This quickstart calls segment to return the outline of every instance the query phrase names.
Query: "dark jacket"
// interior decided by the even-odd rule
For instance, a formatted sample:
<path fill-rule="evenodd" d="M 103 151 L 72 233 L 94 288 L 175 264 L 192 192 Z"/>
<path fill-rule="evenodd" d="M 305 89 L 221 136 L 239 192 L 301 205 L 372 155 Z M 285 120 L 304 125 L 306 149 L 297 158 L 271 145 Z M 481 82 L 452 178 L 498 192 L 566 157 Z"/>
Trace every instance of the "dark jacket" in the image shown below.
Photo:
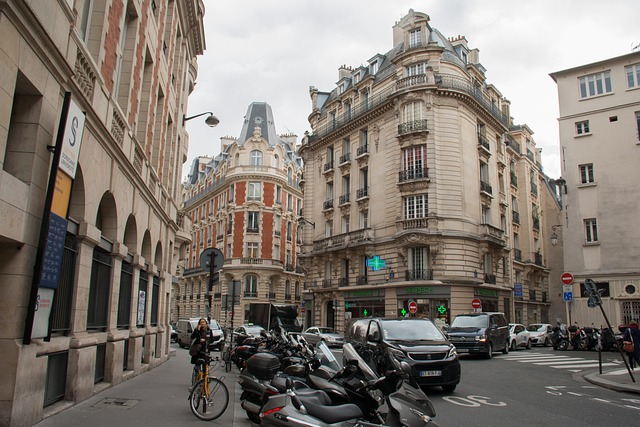
<path fill-rule="evenodd" d="M 640 360 L 640 329 L 636 326 L 629 326 L 625 331 L 623 335 L 623 341 L 633 341 L 634 345 L 634 351 L 633 353 L 636 360 Z"/>
<path fill-rule="evenodd" d="M 199 354 L 195 356 L 191 356 L 191 363 L 194 364 L 198 358 L 203 358 L 205 354 L 209 353 L 209 345 L 213 340 L 212 330 L 208 326 L 206 329 L 202 330 L 195 329 L 191 335 L 191 340 L 198 339 L 201 344 L 201 350 Z"/>

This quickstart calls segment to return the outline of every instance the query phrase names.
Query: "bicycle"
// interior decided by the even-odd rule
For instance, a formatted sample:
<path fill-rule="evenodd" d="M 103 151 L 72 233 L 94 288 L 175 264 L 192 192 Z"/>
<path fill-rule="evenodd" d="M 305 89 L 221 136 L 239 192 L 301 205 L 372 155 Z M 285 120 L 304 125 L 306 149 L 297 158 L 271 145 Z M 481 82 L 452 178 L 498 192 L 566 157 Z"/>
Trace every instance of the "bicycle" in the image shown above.
<path fill-rule="evenodd" d="M 226 386 L 221 379 L 209 375 L 211 363 L 221 362 L 218 358 L 214 359 L 207 355 L 203 355 L 204 357 L 198 358 L 195 363 L 192 378 L 192 385 L 188 399 L 190 403 L 191 410 L 196 417 L 202 420 L 209 421 L 217 418 L 224 413 L 228 406 L 229 398 L 229 392 Z"/>
<path fill-rule="evenodd" d="M 229 372 L 231 370 L 232 364 L 231 352 L 232 348 L 232 332 L 233 331 L 229 330 L 226 335 L 224 344 L 224 348 L 222 354 L 222 359 L 224 363 L 225 368 L 225 372 Z"/>

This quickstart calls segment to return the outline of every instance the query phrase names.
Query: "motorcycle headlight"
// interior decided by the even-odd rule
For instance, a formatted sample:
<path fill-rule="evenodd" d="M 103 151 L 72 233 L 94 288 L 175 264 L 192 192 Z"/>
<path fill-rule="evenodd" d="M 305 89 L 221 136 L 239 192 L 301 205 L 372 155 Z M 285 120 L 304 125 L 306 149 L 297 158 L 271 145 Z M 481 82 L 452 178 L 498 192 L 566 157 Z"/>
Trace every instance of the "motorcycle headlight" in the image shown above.
<path fill-rule="evenodd" d="M 389 351 L 392 356 L 399 360 L 403 360 L 406 357 L 403 351 L 397 349 L 389 348 Z"/>

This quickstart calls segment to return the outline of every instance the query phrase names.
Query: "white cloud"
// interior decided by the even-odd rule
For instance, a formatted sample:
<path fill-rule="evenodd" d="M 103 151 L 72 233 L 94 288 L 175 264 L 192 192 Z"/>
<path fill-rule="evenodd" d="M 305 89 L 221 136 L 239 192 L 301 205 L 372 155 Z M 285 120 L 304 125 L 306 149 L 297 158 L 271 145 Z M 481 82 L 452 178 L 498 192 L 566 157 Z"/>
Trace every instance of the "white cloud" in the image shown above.
<path fill-rule="evenodd" d="M 271 104 L 278 133 L 292 132 L 301 137 L 309 127 L 307 119 L 311 106 L 308 91 L 310 85 L 327 92 L 335 87 L 340 65 L 360 66 L 377 53 L 385 53 L 392 48 L 392 26 L 411 9 L 429 14 L 431 25 L 448 37 L 465 35 L 471 48 L 480 49 L 480 61 L 487 70 L 488 82 L 496 86 L 511 103 L 511 111 L 516 123 L 528 125 L 533 131 L 537 146 L 543 149 L 543 164 L 546 173 L 553 177 L 560 175 L 557 121 L 558 111 L 556 86 L 549 73 L 629 53 L 632 47 L 640 43 L 640 32 L 637 17 L 640 10 L 637 0 L 619 0 L 605 3 L 595 0 L 435 0 L 418 2 L 402 0 L 325 0 L 321 2 L 302 0 L 205 0 L 205 29 L 207 49 L 199 59 L 197 85 L 189 100 L 189 115 L 213 110 L 222 122 L 213 130 L 197 119 L 187 122 L 190 139 L 189 158 L 182 168 L 185 176 L 193 159 L 199 155 L 216 155 L 220 149 L 219 137 L 239 135 L 248 105 L 257 100 Z"/>

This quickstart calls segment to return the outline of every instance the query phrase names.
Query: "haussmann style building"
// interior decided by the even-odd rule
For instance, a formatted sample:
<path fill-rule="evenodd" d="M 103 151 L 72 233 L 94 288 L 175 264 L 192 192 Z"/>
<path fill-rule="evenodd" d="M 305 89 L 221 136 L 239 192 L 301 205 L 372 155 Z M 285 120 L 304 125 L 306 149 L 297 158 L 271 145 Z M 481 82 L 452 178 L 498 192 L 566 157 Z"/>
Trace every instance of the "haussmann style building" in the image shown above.
<path fill-rule="evenodd" d="M 197 73 L 197 58 L 205 49 L 202 0 L 84 0 L 32 1 L 0 0 L 0 51 L 2 108 L 0 112 L 0 283 L 0 366 L 0 426 L 29 426 L 64 408 L 159 365 L 169 358 L 169 298 L 180 250 L 185 254 L 190 236 L 182 231 L 183 219 L 178 216 L 182 167 L 187 155 L 188 139 L 183 122 L 189 93 L 193 90 Z M 43 217 L 51 218 L 45 240 L 41 240 Z M 49 170 L 54 170 L 55 192 L 49 192 Z M 38 275 L 33 275 L 40 253 L 44 253 Z M 47 210 L 47 193 L 52 195 L 51 210 Z M 53 159 L 61 157 L 57 172 Z M 52 253 L 60 254 L 54 263 Z"/>
<path fill-rule="evenodd" d="M 363 67 L 340 67 L 336 87 L 328 91 L 310 88 L 312 110 L 308 118 L 313 132 L 304 137 L 300 150 L 304 163 L 304 221 L 299 221 L 304 244 L 300 259 L 305 275 L 305 323 L 332 326 L 342 331 L 349 318 L 372 316 L 393 317 L 407 315 L 432 318 L 443 325 L 459 313 L 473 311 L 472 302 L 479 299 L 483 311 L 504 311 L 513 322 L 546 322 L 557 315 L 550 312 L 549 276 L 544 206 L 559 213 L 559 204 L 545 202 L 555 196 L 542 171 L 539 154 L 529 126 L 515 124 L 510 116 L 510 102 L 487 78 L 477 50 L 469 47 L 465 36 L 447 38 L 430 25 L 429 16 L 412 10 L 393 26 L 393 48 L 384 54 L 374 54 Z M 418 308 L 414 314 L 409 312 L 410 305 Z"/>

